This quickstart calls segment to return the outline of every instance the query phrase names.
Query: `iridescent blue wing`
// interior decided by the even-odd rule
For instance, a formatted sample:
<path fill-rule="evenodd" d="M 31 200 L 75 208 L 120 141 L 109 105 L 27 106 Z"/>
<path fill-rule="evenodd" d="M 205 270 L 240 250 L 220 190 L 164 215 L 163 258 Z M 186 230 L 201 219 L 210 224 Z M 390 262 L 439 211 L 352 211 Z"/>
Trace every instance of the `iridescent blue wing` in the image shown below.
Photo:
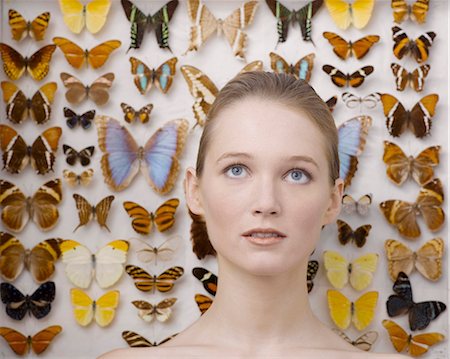
<path fill-rule="evenodd" d="M 177 59 L 178 58 L 174 57 L 165 62 L 160 66 L 158 68 L 155 72 L 155 84 L 164 95 L 170 89 L 173 79 L 174 74 L 175 76 Z"/>
<path fill-rule="evenodd" d="M 134 76 L 133 80 L 140 93 L 143 95 L 151 88 L 153 82 L 154 76 L 154 71 L 145 64 L 140 60 L 134 57 L 130 57 L 129 62 L 130 60 L 131 66 L 131 72 Z"/>
<path fill-rule="evenodd" d="M 294 68 L 294 75 L 298 78 L 306 81 L 309 82 L 310 80 L 313 68 L 315 55 L 316 54 L 312 53 L 305 56 L 299 60 L 296 64 Z"/>

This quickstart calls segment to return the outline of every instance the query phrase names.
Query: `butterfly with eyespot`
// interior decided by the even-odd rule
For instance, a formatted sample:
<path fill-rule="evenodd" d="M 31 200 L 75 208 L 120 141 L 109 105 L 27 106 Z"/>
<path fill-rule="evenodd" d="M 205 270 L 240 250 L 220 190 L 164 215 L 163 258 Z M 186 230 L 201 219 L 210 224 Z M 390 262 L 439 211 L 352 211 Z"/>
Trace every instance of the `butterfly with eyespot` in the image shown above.
<path fill-rule="evenodd" d="M 159 194 L 165 194 L 172 190 L 179 171 L 179 157 L 184 147 L 188 128 L 188 121 L 184 119 L 178 119 L 169 121 L 162 127 L 157 130 L 143 146 L 139 146 L 126 128 L 121 125 L 119 121 L 107 116 L 97 116 L 95 122 L 97 126 L 99 147 L 103 153 L 101 164 L 102 170 L 106 184 L 114 191 L 120 191 L 127 188 L 139 171 L 143 174 L 148 184 Z"/>
<path fill-rule="evenodd" d="M 60 9 L 63 15 L 63 20 L 67 27 L 74 33 L 79 34 L 86 25 L 87 30 L 93 34 L 97 33 L 102 29 L 105 24 L 106 20 L 111 4 L 111 0 L 93 0 L 85 5 L 80 0 L 59 0 Z"/>
<path fill-rule="evenodd" d="M 406 55 L 410 54 L 418 63 L 424 63 L 428 58 L 429 54 L 429 50 L 436 36 L 436 32 L 427 32 L 414 40 L 411 40 L 406 34 L 404 30 L 397 26 L 392 27 L 393 36 L 392 37 L 394 42 L 393 51 L 396 58 L 401 59 Z"/>
<path fill-rule="evenodd" d="M 53 340 L 55 336 L 59 334 L 62 330 L 62 326 L 56 325 L 54 326 L 50 326 L 38 332 L 32 336 L 26 336 L 19 332 L 13 329 L 6 327 L 0 327 L 0 335 L 5 339 L 12 350 L 18 355 L 22 356 L 32 351 L 36 354 L 40 354 L 46 350 Z"/>
<path fill-rule="evenodd" d="M 133 3 L 129 0 L 121 0 L 121 3 L 127 18 L 131 24 L 130 32 L 131 42 L 127 52 L 131 49 L 137 49 L 141 46 L 145 32 L 154 29 L 157 42 L 160 48 L 164 49 L 166 48 L 172 52 L 169 46 L 169 23 L 179 3 L 179 0 L 172 0 L 167 3 L 153 15 L 146 15 Z"/>
<path fill-rule="evenodd" d="M 63 177 L 68 185 L 71 187 L 75 187 L 77 185 L 88 186 L 91 182 L 93 178 L 94 172 L 94 170 L 90 168 L 90 169 L 86 170 L 79 174 L 76 174 L 75 172 L 67 170 L 63 170 Z"/>
<path fill-rule="evenodd" d="M 92 253 L 87 247 L 73 240 L 64 240 L 60 245 L 62 256 L 62 261 L 65 266 L 65 272 L 71 283 L 80 288 L 85 289 L 89 287 L 94 278 L 101 288 L 107 288 L 113 286 L 121 277 L 124 271 L 124 265 L 127 260 L 127 255 L 129 248 L 129 242 L 124 240 L 115 240 L 100 248 L 96 253 Z"/>
<path fill-rule="evenodd" d="M 176 70 L 176 65 L 178 58 L 174 57 L 166 61 L 156 69 L 151 69 L 140 60 L 134 57 L 130 57 L 129 60 L 131 64 L 131 72 L 134 76 L 133 77 L 134 82 L 139 91 L 142 95 L 146 94 L 151 88 L 153 84 L 165 95 L 171 87 Z"/>
<path fill-rule="evenodd" d="M 345 40 L 340 36 L 335 33 L 331 32 L 324 32 L 323 36 L 333 47 L 333 51 L 337 56 L 343 60 L 345 60 L 353 55 L 358 60 L 366 56 L 369 51 L 375 43 L 379 42 L 380 36 L 376 35 L 368 35 L 353 42 Z"/>
<path fill-rule="evenodd" d="M 174 334 L 158 343 L 156 342 L 152 342 L 148 340 L 139 334 L 132 331 L 123 331 L 122 334 L 122 338 L 126 341 L 129 346 L 133 348 L 138 347 L 151 347 L 158 346 L 168 341 L 177 335 L 178 333 Z"/>
<path fill-rule="evenodd" d="M 328 74 L 331 80 L 336 86 L 341 87 L 348 87 L 348 86 L 356 88 L 362 85 L 366 77 L 370 75 L 374 70 L 374 66 L 365 66 L 350 74 L 345 74 L 333 66 L 329 65 L 324 65 L 322 68 L 324 72 Z"/>
<path fill-rule="evenodd" d="M 209 309 L 213 302 L 213 299 L 209 297 L 202 294 L 197 294 L 199 293 L 195 294 L 194 299 L 202 315 Z"/>
<path fill-rule="evenodd" d="M 13 81 L 21 78 L 23 74 L 27 72 L 35 80 L 40 81 L 46 77 L 50 68 L 50 63 L 53 53 L 56 49 L 56 45 L 47 45 L 36 51 L 29 57 L 24 57 L 14 49 L 5 43 L 0 43 L 0 47 L 1 57 L 3 61 L 3 68 L 6 75 Z"/>
<path fill-rule="evenodd" d="M 110 233 L 110 230 L 106 224 L 107 218 L 108 217 L 111 205 L 115 197 L 112 195 L 106 197 L 99 201 L 96 206 L 92 206 L 84 197 L 78 194 L 72 194 L 78 211 L 79 220 L 80 222 L 73 232 L 74 232 L 80 227 L 85 225 L 91 221 L 92 219 L 96 219 L 100 227 L 105 227 Z"/>
<path fill-rule="evenodd" d="M 133 280 L 136 288 L 141 291 L 148 292 L 150 291 L 154 293 L 156 289 L 160 292 L 164 293 L 170 291 L 173 287 L 175 281 L 181 277 L 184 273 L 184 269 L 179 266 L 175 266 L 170 268 L 166 270 L 158 276 L 150 274 L 143 269 L 137 266 L 131 265 L 127 265 L 125 269 L 127 273 Z"/>
<path fill-rule="evenodd" d="M 145 263 L 149 263 L 154 260 L 156 266 L 158 263 L 158 259 L 164 261 L 170 261 L 178 247 L 178 245 L 181 241 L 181 237 L 176 235 L 165 240 L 164 242 L 157 246 L 153 246 L 142 240 L 138 238 L 131 238 L 137 241 L 136 248 L 136 253 L 137 257 L 141 262 Z"/>
<path fill-rule="evenodd" d="M 51 304 L 55 297 L 55 283 L 50 281 L 40 285 L 32 295 L 23 295 L 16 287 L 9 283 L 1 283 L 0 290 L 1 300 L 6 306 L 6 312 L 9 317 L 16 320 L 22 320 L 27 313 L 32 314 L 35 318 L 40 319 L 48 315 L 51 309 Z"/>
<path fill-rule="evenodd" d="M 69 165 L 74 166 L 77 161 L 78 158 L 82 166 L 86 166 L 90 164 L 90 160 L 93 155 L 95 148 L 95 146 L 90 146 L 83 149 L 79 151 L 77 151 L 70 146 L 65 144 L 63 144 L 63 151 L 66 156 L 66 161 Z"/>
<path fill-rule="evenodd" d="M 350 242 L 352 242 L 359 248 L 363 247 L 365 244 L 369 235 L 370 231 L 372 227 L 369 223 L 361 226 L 354 230 L 344 221 L 338 219 L 336 222 L 338 229 L 338 239 L 341 245 L 345 245 Z"/>
<path fill-rule="evenodd" d="M 94 69 L 100 68 L 105 64 L 112 52 L 121 46 L 121 42 L 118 40 L 110 40 L 99 44 L 89 50 L 83 49 L 75 43 L 64 37 L 54 37 L 53 40 L 54 44 L 58 46 L 63 53 L 68 63 L 73 67 L 80 70 L 84 64 L 89 65 Z"/>
<path fill-rule="evenodd" d="M 309 294 L 312 290 L 314 286 L 314 282 L 313 281 L 318 271 L 319 267 L 319 262 L 315 260 L 310 260 L 309 262 L 308 260 L 307 275 L 307 289 Z"/>
<path fill-rule="evenodd" d="M 335 328 L 331 328 L 334 332 L 338 334 L 339 336 L 350 344 L 361 350 L 366 351 L 370 351 L 373 345 L 376 341 L 378 337 L 378 333 L 374 331 L 370 331 L 363 334 L 356 339 L 354 340 L 350 339 L 345 333 Z"/>
<path fill-rule="evenodd" d="M 357 201 L 350 195 L 344 194 L 341 202 L 343 211 L 348 214 L 357 213 L 360 215 L 365 216 L 368 214 L 369 208 L 372 202 L 372 194 L 367 194 L 360 197 Z"/>
<path fill-rule="evenodd" d="M 417 68 L 412 72 L 408 72 L 405 68 L 400 65 L 396 63 L 392 63 L 391 68 L 395 78 L 395 82 L 397 91 L 403 91 L 408 85 L 417 92 L 422 92 L 424 85 L 424 81 L 427 76 L 430 69 L 430 65 L 426 64 L 421 66 Z"/>
<path fill-rule="evenodd" d="M 66 118 L 66 123 L 69 128 L 72 129 L 79 125 L 85 130 L 91 128 L 92 122 L 95 116 L 96 112 L 95 110 L 91 110 L 79 115 L 69 108 L 68 107 L 64 107 L 63 112 L 64 110 L 64 115 Z"/>
<path fill-rule="evenodd" d="M 0 231 L 0 274 L 3 279 L 12 282 L 21 274 L 24 268 L 28 269 L 36 282 L 42 283 L 48 280 L 53 274 L 55 270 L 54 263 L 59 259 L 61 252 L 59 245 L 62 240 L 59 238 L 53 238 L 45 240 L 39 243 L 31 249 L 26 249 L 21 242 L 10 233 Z"/>
<path fill-rule="evenodd" d="M 413 299 L 412 288 L 408 276 L 403 272 L 399 272 L 398 276 L 393 286 L 393 290 L 396 294 L 390 295 L 386 303 L 386 307 L 389 317 L 395 317 L 404 314 L 408 314 L 409 326 L 412 331 L 425 329 L 429 325 L 431 321 L 437 318 L 440 314 L 446 310 L 446 305 L 439 301 L 427 301 L 416 303 Z"/>
<path fill-rule="evenodd" d="M 423 24 L 425 22 L 429 7 L 429 0 L 417 0 L 411 5 L 407 4 L 405 0 L 391 0 L 391 8 L 393 9 L 393 13 L 394 21 L 399 24 L 409 18 L 413 20 L 419 24 Z"/>
<path fill-rule="evenodd" d="M 353 94 L 349 92 L 344 92 L 342 95 L 342 99 L 348 108 L 353 109 L 359 106 L 360 112 L 361 112 L 363 105 L 368 109 L 374 109 L 377 105 L 380 100 L 380 95 L 377 93 L 372 93 L 363 97 L 358 96 Z"/>
<path fill-rule="evenodd" d="M 109 93 L 108 91 L 111 87 L 115 77 L 114 73 L 108 73 L 103 75 L 98 78 L 89 86 L 85 85 L 78 79 L 74 76 L 64 72 L 61 72 L 60 77 L 65 87 L 68 88 L 65 95 L 68 102 L 72 104 L 78 104 L 89 97 L 96 105 L 100 106 L 106 104 L 109 99 Z"/>
<path fill-rule="evenodd" d="M 375 4 L 375 0 L 355 0 L 351 2 L 344 0 L 325 0 L 325 3 L 332 18 L 337 26 L 341 29 L 346 30 L 352 23 L 355 28 L 360 29 L 364 28 L 370 20 L 373 12 L 373 8 Z"/>
<path fill-rule="evenodd" d="M 0 204 L 3 208 L 1 214 L 1 218 L 5 227 L 14 232 L 21 232 L 31 217 L 41 231 L 48 231 L 56 225 L 59 217 L 57 206 L 62 201 L 62 193 L 61 182 L 58 178 L 45 183 L 30 197 L 26 197 L 22 191 L 15 185 L 5 180 L 0 180 Z"/>
<path fill-rule="evenodd" d="M 20 41 L 29 36 L 37 41 L 43 40 L 50 20 L 50 12 L 44 12 L 39 15 L 32 21 L 28 21 L 17 11 L 13 9 L 9 9 L 8 13 L 9 25 L 11 29 L 12 39 L 16 41 Z"/>
<path fill-rule="evenodd" d="M 128 123 L 133 123 L 139 121 L 143 124 L 148 122 L 150 119 L 150 114 L 154 106 L 150 103 L 144 106 L 138 110 L 136 110 L 131 106 L 125 103 L 121 103 L 121 107 L 124 113 L 124 120 Z"/>
<path fill-rule="evenodd" d="M 311 37 L 312 27 L 312 18 L 317 12 L 323 4 L 323 0 L 316 0 L 308 2 L 307 4 L 298 10 L 288 10 L 280 1 L 274 0 L 266 0 L 266 2 L 273 14 L 277 20 L 277 28 L 278 40 L 277 44 L 286 41 L 288 35 L 289 25 L 292 24 L 298 23 L 300 28 L 303 40 L 313 42 Z"/>
<path fill-rule="evenodd" d="M 132 303 L 138 310 L 138 314 L 141 319 L 150 324 L 155 318 L 160 322 L 166 322 L 170 318 L 172 311 L 171 307 L 174 305 L 178 298 L 167 298 L 154 305 L 146 301 L 138 300 L 132 301 Z"/>
<path fill-rule="evenodd" d="M 200 267 L 194 267 L 192 270 L 192 274 L 200 281 L 201 281 L 206 291 L 210 294 L 214 296 L 216 295 L 218 278 L 215 274 L 204 268 Z"/>
<path fill-rule="evenodd" d="M 279 55 L 270 51 L 271 67 L 274 72 L 279 74 L 284 73 L 292 75 L 297 79 L 301 79 L 309 82 L 310 80 L 313 68 L 313 63 L 315 56 L 314 52 L 301 58 L 295 65 L 289 64 Z"/>
<path fill-rule="evenodd" d="M 425 243 L 415 252 L 400 242 L 392 239 L 386 240 L 384 246 L 388 263 L 388 269 L 391 279 L 395 281 L 399 273 L 403 272 L 409 276 L 416 268 L 427 280 L 436 281 L 442 276 L 442 261 L 444 249 L 444 241 L 440 238 L 433 238 Z"/>

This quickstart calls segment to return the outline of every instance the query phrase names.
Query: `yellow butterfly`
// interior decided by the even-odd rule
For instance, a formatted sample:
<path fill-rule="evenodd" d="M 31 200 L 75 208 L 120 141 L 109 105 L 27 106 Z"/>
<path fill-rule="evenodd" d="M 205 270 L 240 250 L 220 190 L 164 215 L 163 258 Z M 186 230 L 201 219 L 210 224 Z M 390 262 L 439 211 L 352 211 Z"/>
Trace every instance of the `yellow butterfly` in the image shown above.
<path fill-rule="evenodd" d="M 101 296 L 97 301 L 93 300 L 83 291 L 73 287 L 70 292 L 71 296 L 71 302 L 74 308 L 73 311 L 75 319 L 79 325 L 86 326 L 90 324 L 94 318 L 98 325 L 102 327 L 108 326 L 111 323 L 115 316 L 115 310 L 119 303 L 120 292 L 116 290 L 110 291 Z"/>
<path fill-rule="evenodd" d="M 325 0 L 325 3 L 332 18 L 339 28 L 345 30 L 352 24 L 358 29 L 364 28 L 368 23 L 372 15 L 375 0 L 355 0 L 351 3 L 344 0 Z"/>
<path fill-rule="evenodd" d="M 355 289 L 359 291 L 366 289 L 371 283 L 373 278 L 373 274 L 377 267 L 378 255 L 374 253 L 369 253 L 361 256 L 351 262 L 350 262 L 340 254 L 334 251 L 325 251 L 323 255 L 324 257 L 324 265 L 327 271 L 327 277 L 331 284 L 337 289 L 341 289 L 350 281 L 351 286 Z"/>
<path fill-rule="evenodd" d="M 67 27 L 74 33 L 79 34 L 85 26 L 90 32 L 94 34 L 100 31 L 104 25 L 111 5 L 111 0 L 93 0 L 85 6 L 78 0 L 59 0 L 60 9 L 63 14 L 63 20 Z"/>
<path fill-rule="evenodd" d="M 17 41 L 21 41 L 28 35 L 37 41 L 43 40 L 47 28 L 50 20 L 50 12 L 44 12 L 39 15 L 32 21 L 28 21 L 17 11 L 13 9 L 9 9 L 8 13 L 9 23 L 11 30 L 12 38 Z"/>
<path fill-rule="evenodd" d="M 328 300 L 328 304 L 330 315 L 333 321 L 339 328 L 343 330 L 348 328 L 351 322 L 353 322 L 354 326 L 360 331 L 364 330 L 373 320 L 378 299 L 378 292 L 374 291 L 367 292 L 359 297 L 355 302 L 351 302 L 348 298 L 336 290 L 328 290 L 327 294 Z"/>

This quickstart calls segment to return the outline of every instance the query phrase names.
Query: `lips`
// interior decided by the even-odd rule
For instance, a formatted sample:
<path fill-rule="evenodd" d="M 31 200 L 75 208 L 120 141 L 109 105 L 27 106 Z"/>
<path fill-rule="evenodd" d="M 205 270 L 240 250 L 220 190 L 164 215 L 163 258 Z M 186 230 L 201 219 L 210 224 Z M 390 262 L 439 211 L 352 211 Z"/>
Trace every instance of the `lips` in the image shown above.
<path fill-rule="evenodd" d="M 275 229 L 271 228 L 256 228 L 243 233 L 242 236 L 247 240 L 252 243 L 260 245 L 269 245 L 273 244 L 278 243 L 283 240 L 286 236 L 285 234 Z"/>

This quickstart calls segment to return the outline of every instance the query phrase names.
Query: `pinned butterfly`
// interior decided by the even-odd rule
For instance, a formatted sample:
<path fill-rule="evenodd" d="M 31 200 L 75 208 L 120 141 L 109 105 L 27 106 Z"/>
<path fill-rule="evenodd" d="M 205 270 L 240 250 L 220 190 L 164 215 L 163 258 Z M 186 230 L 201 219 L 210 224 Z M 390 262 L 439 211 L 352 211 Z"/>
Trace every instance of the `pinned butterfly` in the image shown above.
<path fill-rule="evenodd" d="M 41 41 L 44 39 L 46 30 L 47 30 L 51 17 L 48 11 L 42 13 L 35 18 L 31 21 L 27 21 L 19 12 L 13 9 L 9 9 L 8 12 L 9 25 L 11 29 L 12 39 L 16 41 L 20 41 L 24 39 L 28 36 L 32 38 L 37 41 Z"/>

